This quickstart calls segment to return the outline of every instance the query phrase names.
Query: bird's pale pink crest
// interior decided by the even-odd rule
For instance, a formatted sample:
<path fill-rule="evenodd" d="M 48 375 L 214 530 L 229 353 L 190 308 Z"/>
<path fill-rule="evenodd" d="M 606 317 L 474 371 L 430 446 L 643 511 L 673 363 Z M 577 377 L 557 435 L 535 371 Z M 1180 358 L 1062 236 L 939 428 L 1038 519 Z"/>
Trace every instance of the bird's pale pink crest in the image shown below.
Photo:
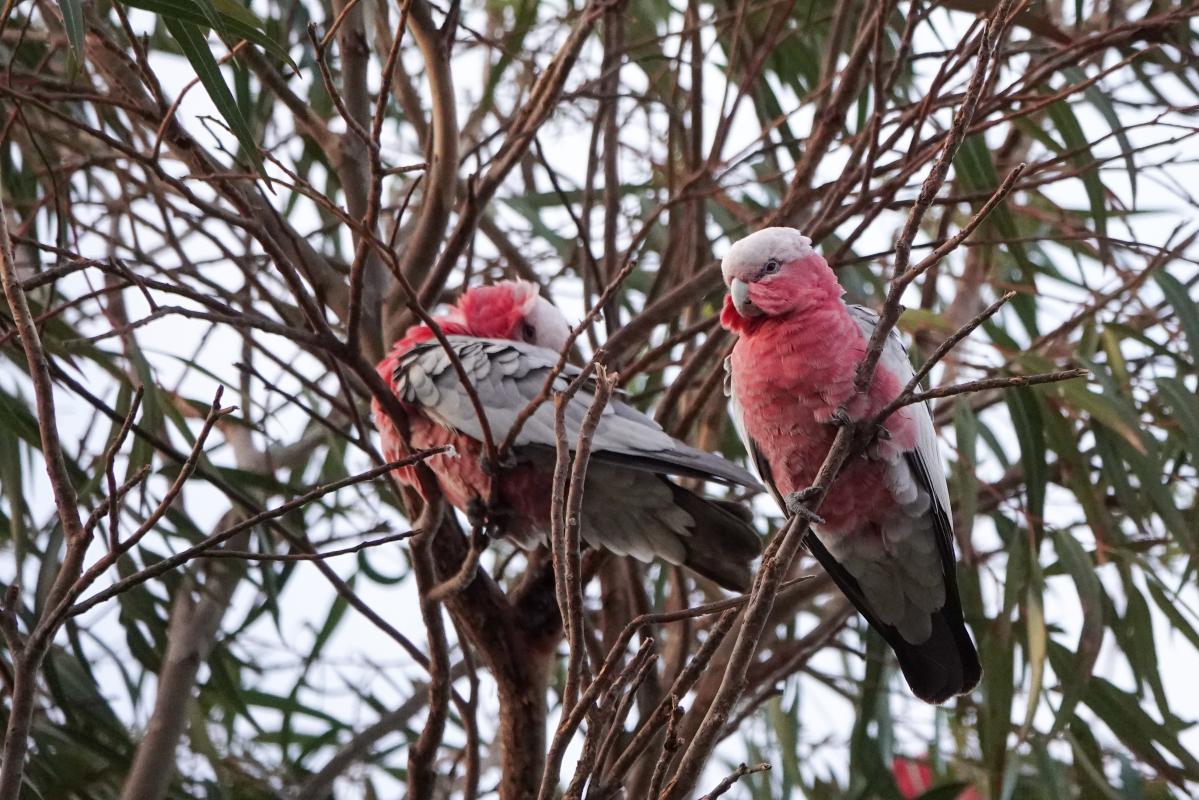
<path fill-rule="evenodd" d="M 521 325 L 537 303 L 538 293 L 536 285 L 522 281 L 505 281 L 493 285 L 476 287 L 465 292 L 457 302 L 456 307 L 463 319 L 469 335 L 485 338 L 521 339 Z"/>

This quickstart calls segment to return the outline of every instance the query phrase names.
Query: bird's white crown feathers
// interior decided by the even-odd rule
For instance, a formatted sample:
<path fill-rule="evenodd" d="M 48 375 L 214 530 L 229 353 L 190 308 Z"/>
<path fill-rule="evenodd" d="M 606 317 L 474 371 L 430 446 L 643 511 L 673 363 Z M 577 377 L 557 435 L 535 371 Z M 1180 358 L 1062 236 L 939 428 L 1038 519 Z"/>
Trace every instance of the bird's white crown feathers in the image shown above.
<path fill-rule="evenodd" d="M 744 266 L 759 267 L 771 258 L 776 259 L 785 264 L 808 257 L 814 253 L 811 243 L 811 239 L 792 227 L 769 227 L 760 230 L 734 243 L 722 260 L 722 275 L 726 284 L 730 281 L 735 271 Z"/>

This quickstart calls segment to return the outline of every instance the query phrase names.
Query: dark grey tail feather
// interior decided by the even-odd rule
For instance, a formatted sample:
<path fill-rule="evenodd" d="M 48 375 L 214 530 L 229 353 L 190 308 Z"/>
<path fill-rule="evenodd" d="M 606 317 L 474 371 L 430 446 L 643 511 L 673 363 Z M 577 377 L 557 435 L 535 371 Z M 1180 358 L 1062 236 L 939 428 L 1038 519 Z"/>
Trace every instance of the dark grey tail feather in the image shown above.
<path fill-rule="evenodd" d="M 727 589 L 740 592 L 748 590 L 752 581 L 751 564 L 761 551 L 761 539 L 742 512 L 734 513 L 728 507 L 741 507 L 728 501 L 709 500 L 671 483 L 675 503 L 687 512 L 696 522 L 689 536 L 680 537 L 686 550 L 685 566 L 702 576 L 710 579 Z"/>
<path fill-rule="evenodd" d="M 688 448 L 683 451 L 681 444 L 678 450 L 642 455 L 637 455 L 599 450 L 592 452 L 593 460 L 647 472 L 739 485 L 758 491 L 763 491 L 764 487 L 745 469 L 719 456 Z"/>
<path fill-rule="evenodd" d="M 955 622 L 947 605 L 933 615 L 933 630 L 929 639 L 918 645 L 909 644 L 893 629 L 882 633 L 896 654 L 903 674 L 914 694 L 925 702 L 940 704 L 957 695 L 968 692 L 977 685 L 981 672 L 978 656 L 959 614 Z"/>
<path fill-rule="evenodd" d="M 742 502 L 731 500 L 708 498 L 704 498 L 710 503 L 730 513 L 747 524 L 752 525 L 754 518 L 754 514 L 752 510 Z"/>
<path fill-rule="evenodd" d="M 917 645 L 907 642 L 894 627 L 880 621 L 873 612 L 857 582 L 832 556 L 814 534 L 808 533 L 807 544 L 812 553 L 858 610 L 883 637 L 896 654 L 904 676 L 914 694 L 925 702 L 940 704 L 954 696 L 968 692 L 976 686 L 982 672 L 977 652 L 964 623 L 955 583 L 946 587 L 947 603 L 932 615 L 933 629 L 929 639 Z"/>

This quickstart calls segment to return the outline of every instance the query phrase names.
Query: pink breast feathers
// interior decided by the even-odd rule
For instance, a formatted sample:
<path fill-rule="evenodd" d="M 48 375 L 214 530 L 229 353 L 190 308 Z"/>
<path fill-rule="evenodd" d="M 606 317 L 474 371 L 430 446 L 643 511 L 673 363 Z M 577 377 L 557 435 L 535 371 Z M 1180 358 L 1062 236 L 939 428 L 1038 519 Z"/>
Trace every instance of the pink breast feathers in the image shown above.
<path fill-rule="evenodd" d="M 768 464 L 780 495 L 810 487 L 838 431 L 831 421 L 834 411 L 844 403 L 854 421 L 867 418 L 900 393 L 902 386 L 898 378 L 880 366 L 868 394 L 854 398 L 853 375 L 867 344 L 856 323 L 843 312 L 841 318 L 816 321 L 765 323 L 751 336 L 742 336 L 733 353 L 738 405 L 756 410 L 742 419 L 746 430 Z M 822 531 L 846 534 L 878 530 L 878 524 L 896 504 L 887 482 L 887 457 L 914 448 L 916 431 L 910 415 L 901 409 L 885 423 L 892 438 L 876 443 L 884 459 L 857 458 L 845 466 L 820 509 L 827 522 Z M 836 337 L 817 337 L 805 333 L 805 329 L 836 330 Z"/>

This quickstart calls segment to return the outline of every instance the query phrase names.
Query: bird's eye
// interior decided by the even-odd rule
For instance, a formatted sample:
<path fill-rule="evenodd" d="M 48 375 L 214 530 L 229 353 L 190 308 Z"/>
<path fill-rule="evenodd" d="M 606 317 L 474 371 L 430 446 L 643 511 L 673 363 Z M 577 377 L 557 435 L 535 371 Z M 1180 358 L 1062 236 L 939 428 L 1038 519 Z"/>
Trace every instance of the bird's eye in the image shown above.
<path fill-rule="evenodd" d="M 523 338 L 528 342 L 533 342 L 536 335 L 536 330 L 534 326 L 528 322 L 524 322 L 521 331 Z"/>
<path fill-rule="evenodd" d="M 764 274 L 773 274 L 778 273 L 781 267 L 780 263 L 777 259 L 771 258 L 765 264 L 763 270 Z"/>

